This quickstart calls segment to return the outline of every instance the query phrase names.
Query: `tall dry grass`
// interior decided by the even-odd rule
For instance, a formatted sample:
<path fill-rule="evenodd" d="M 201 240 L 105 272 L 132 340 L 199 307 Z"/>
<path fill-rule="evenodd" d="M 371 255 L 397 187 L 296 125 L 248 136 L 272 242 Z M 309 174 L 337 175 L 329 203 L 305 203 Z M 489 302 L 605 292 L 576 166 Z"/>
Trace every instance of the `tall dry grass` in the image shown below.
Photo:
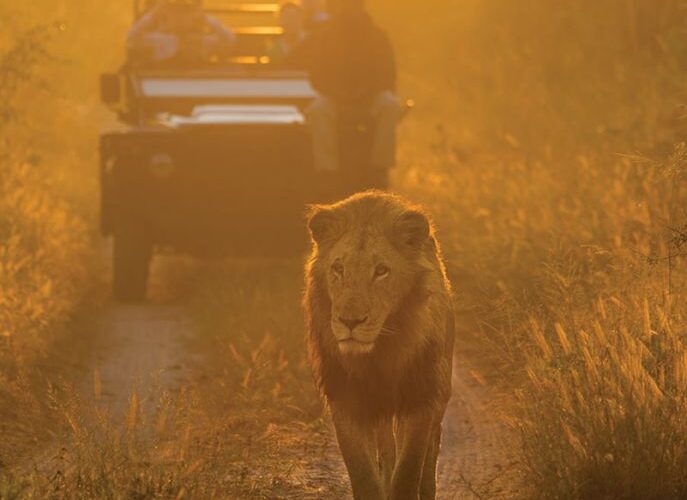
<path fill-rule="evenodd" d="M 105 23 L 115 26 L 117 7 L 108 2 L 58 2 L 39 0 L 35 2 L 1 2 L 0 9 L 3 27 L 0 37 L 0 418 L 3 422 L 3 435 L 0 441 L 0 470 L 9 461 L 15 460 L 39 436 L 44 437 L 43 412 L 46 403 L 31 382 L 34 364 L 49 352 L 49 347 L 67 333 L 67 325 L 79 309 L 94 280 L 91 272 L 97 207 L 96 142 L 102 112 L 97 106 L 97 72 L 105 65 L 114 65 L 121 54 L 111 40 L 120 38 L 116 28 L 108 30 L 110 40 L 93 36 L 93 27 Z M 119 14 L 123 27 L 127 9 Z"/>
<path fill-rule="evenodd" d="M 189 316 L 196 320 L 197 331 L 187 348 L 202 355 L 191 380 L 177 393 L 155 385 L 131 394 L 128 407 L 118 413 L 111 412 L 97 371 L 93 376 L 92 395 L 56 381 L 49 395 L 54 433 L 58 436 L 59 450 L 55 446 L 7 475 L 0 472 L 0 498 L 256 498 L 298 498 L 311 499 L 345 497 L 348 486 L 305 359 L 300 310 L 301 262 L 291 260 L 212 263 L 198 268 L 186 279 L 194 297 L 189 305 Z"/>
<path fill-rule="evenodd" d="M 122 2 L 119 16 L 112 15 L 115 7 L 98 6 L 91 2 L 60 2 L 38 1 L 27 3 L 5 3 L 0 6 L 4 27 L 0 42 L 0 330 L 2 352 L 11 351 L 4 361 L 14 356 L 32 354 L 51 341 L 52 335 L 76 308 L 83 293 L 88 287 L 87 266 L 97 212 L 96 142 L 102 114 L 97 105 L 97 72 L 106 64 L 114 65 L 121 56 L 120 50 L 102 50 L 121 34 L 115 29 L 109 40 L 98 40 L 93 34 L 94 26 L 121 18 L 123 27 L 127 13 Z"/>
<path fill-rule="evenodd" d="M 600 299 L 584 325 L 575 327 L 561 323 L 545 326 L 533 319 L 530 333 L 538 348 L 527 357 L 528 384 L 518 395 L 521 411 L 511 423 L 522 436 L 524 465 L 534 487 L 533 497 L 541 498 L 684 498 L 687 493 L 684 471 L 687 466 L 687 436 L 685 427 L 687 356 L 684 334 L 684 300 L 647 295 L 641 302 L 639 293 L 625 298 Z"/>
<path fill-rule="evenodd" d="M 581 157 L 569 164 L 572 172 L 554 172 L 544 161 L 499 160 L 484 167 L 462 163 L 449 155 L 423 171 L 408 170 L 398 183 L 403 190 L 427 201 L 436 211 L 457 293 L 465 337 L 480 346 L 487 363 L 499 363 L 510 391 L 514 372 L 524 374 L 513 408 L 506 408 L 507 420 L 521 437 L 521 463 L 530 498 L 678 498 L 685 493 L 684 461 L 687 444 L 682 427 L 686 389 L 681 379 L 684 368 L 684 309 L 687 287 L 685 240 L 687 230 L 684 147 L 681 143 L 662 163 L 623 157 L 612 159 Z"/>
<path fill-rule="evenodd" d="M 411 62 L 432 76 L 446 111 L 440 120 L 434 111 L 405 126 L 404 156 L 407 164 L 396 173 L 396 188 L 427 203 L 436 214 L 456 287 L 465 339 L 480 346 L 487 363 L 498 363 L 508 391 L 518 388 L 513 404 L 502 411 L 520 440 L 520 461 L 527 498 L 679 498 L 685 496 L 685 458 L 687 454 L 683 414 L 687 390 L 683 381 L 685 332 L 687 201 L 683 105 L 685 101 L 686 19 L 682 1 L 531 2 L 462 2 L 453 12 L 462 19 L 443 23 L 442 40 L 454 39 L 455 45 L 441 47 L 422 29 L 415 50 L 429 55 Z M 406 76 L 406 89 L 424 99 L 431 97 L 429 79 L 417 73 Z M 436 58 L 451 62 L 437 69 Z M 434 1 L 433 7 L 448 9 L 448 5 Z"/>
<path fill-rule="evenodd" d="M 58 336 L 80 302 L 87 281 L 88 269 L 84 264 L 89 254 L 89 234 L 85 220 L 69 203 L 61 190 L 62 186 L 57 177 L 48 175 L 38 159 L 42 151 L 33 149 L 25 139 L 29 125 L 22 109 L 24 103 L 20 95 L 38 82 L 39 66 L 49 60 L 48 45 L 52 31 L 51 27 L 40 26 L 21 33 L 0 52 L 0 170 L 0 419 L 4 421 L 3 438 L 0 447 L 0 463 L 20 452 L 30 435 L 35 434 L 41 406 L 32 396 L 26 374 L 30 366 Z"/>

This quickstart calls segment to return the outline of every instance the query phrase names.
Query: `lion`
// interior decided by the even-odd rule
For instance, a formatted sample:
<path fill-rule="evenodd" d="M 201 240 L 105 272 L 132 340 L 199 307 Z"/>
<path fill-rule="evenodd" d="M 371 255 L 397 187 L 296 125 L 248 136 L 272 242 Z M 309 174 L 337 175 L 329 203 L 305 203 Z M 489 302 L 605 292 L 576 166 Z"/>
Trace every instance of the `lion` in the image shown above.
<path fill-rule="evenodd" d="M 431 219 L 423 209 L 398 196 L 370 190 L 331 205 L 311 206 L 308 221 L 313 250 L 305 270 L 306 282 L 304 306 L 308 328 L 308 351 L 316 382 L 330 408 L 340 449 L 348 471 L 355 499 L 434 499 L 436 495 L 436 469 L 441 437 L 441 422 L 450 397 L 454 335 L 454 315 L 451 289 Z"/>

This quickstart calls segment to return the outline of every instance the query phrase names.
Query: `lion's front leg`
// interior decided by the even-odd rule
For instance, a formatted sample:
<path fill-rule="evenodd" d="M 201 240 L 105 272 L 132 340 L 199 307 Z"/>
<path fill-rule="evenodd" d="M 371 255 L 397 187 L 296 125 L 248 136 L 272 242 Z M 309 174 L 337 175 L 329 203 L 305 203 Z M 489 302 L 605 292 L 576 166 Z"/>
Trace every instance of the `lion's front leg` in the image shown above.
<path fill-rule="evenodd" d="M 420 500 L 435 500 L 436 496 L 436 485 L 437 463 L 440 449 L 442 428 L 440 419 L 436 418 L 431 432 L 421 480 L 420 491 Z"/>
<path fill-rule="evenodd" d="M 377 460 L 377 445 L 375 428 L 371 425 L 367 425 L 353 419 L 343 410 L 332 403 L 332 414 L 339 446 L 350 477 L 354 500 L 385 500 Z"/>
<path fill-rule="evenodd" d="M 377 425 L 378 463 L 379 462 L 380 477 L 383 486 L 385 498 L 389 495 L 392 477 L 396 461 L 396 448 L 394 432 L 394 423 L 392 418 L 388 418 L 380 421 Z"/>
<path fill-rule="evenodd" d="M 397 460 L 392 479 L 390 500 L 418 500 L 425 459 L 429 447 L 434 421 L 433 414 L 423 412 L 399 418 L 397 442 L 398 450 Z"/>

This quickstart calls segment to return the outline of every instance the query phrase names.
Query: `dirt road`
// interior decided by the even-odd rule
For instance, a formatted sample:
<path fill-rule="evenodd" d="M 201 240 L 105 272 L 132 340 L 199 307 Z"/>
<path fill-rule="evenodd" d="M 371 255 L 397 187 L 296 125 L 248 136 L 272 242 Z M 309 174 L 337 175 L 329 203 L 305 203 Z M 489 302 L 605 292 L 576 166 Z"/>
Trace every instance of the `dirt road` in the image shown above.
<path fill-rule="evenodd" d="M 187 352 L 185 345 L 193 335 L 192 324 L 180 306 L 160 304 L 134 305 L 123 305 L 111 303 L 105 308 L 97 334 L 98 340 L 95 346 L 93 379 L 88 381 L 83 390 L 99 392 L 98 397 L 109 409 L 112 416 L 123 415 L 129 406 L 131 394 L 140 394 L 144 405 L 148 399 L 154 400 L 156 393 L 163 391 L 176 392 L 189 382 L 193 372 L 192 367 L 194 356 Z"/>
<path fill-rule="evenodd" d="M 162 394 L 175 394 L 183 388 L 199 388 L 207 382 L 202 351 L 191 349 L 196 327 L 183 300 L 168 292 L 166 269 L 175 265 L 174 260 L 160 259 L 153 270 L 153 299 L 145 305 L 126 305 L 109 302 L 96 319 L 87 356 L 75 385 L 86 402 L 96 400 L 98 407 L 106 408 L 115 425 L 129 417 L 132 394 L 137 395 L 140 412 L 152 413 Z M 493 406 L 498 403 L 493 391 L 480 383 L 480 377 L 474 375 L 474 362 L 459 356 L 456 360 L 453 380 L 454 394 L 444 421 L 444 438 L 439 467 L 439 499 L 512 498 L 517 493 L 511 482 L 509 457 L 503 452 L 504 430 L 497 418 Z M 249 498 L 345 498 L 351 496 L 345 471 L 329 424 L 315 436 L 296 439 L 278 433 L 291 431 L 275 426 L 270 438 L 281 443 L 262 457 L 260 438 L 246 447 L 241 456 L 220 465 L 230 491 L 236 476 L 240 476 L 234 495 Z M 248 305 L 235 302 L 237 311 Z M 260 457 L 253 464 L 251 457 Z"/>
<path fill-rule="evenodd" d="M 499 407 L 501 403 L 494 391 L 484 384 L 482 377 L 476 374 L 474 364 L 468 359 L 457 358 L 454 363 L 453 386 L 453 396 L 443 422 L 444 434 L 438 472 L 439 490 L 439 498 L 445 499 L 498 498 L 513 498 L 517 496 L 517 488 L 514 483 L 514 460 L 504 445 L 509 438 L 503 424 L 499 420 Z"/>

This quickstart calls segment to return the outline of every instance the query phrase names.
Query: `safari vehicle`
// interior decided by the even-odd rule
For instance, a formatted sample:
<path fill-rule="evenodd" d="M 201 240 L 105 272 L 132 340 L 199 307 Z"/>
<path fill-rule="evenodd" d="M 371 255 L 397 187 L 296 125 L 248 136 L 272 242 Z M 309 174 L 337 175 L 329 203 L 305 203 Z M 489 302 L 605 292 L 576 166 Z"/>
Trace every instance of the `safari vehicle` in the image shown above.
<path fill-rule="evenodd" d="M 145 299 L 150 262 L 155 249 L 164 247 L 200 255 L 273 254 L 299 248 L 298 242 L 305 241 L 302 222 L 305 204 L 345 194 L 335 191 L 343 185 L 348 192 L 367 187 L 384 187 L 384 181 L 366 179 L 364 166 L 371 143 L 365 124 L 356 122 L 342 127 L 343 150 L 348 151 L 339 177 L 319 178 L 313 170 L 311 139 L 303 113 L 315 94 L 304 72 L 280 70 L 270 65 L 265 53 L 270 39 L 282 33 L 275 23 L 279 5 L 271 3 L 226 3 L 204 8 L 232 28 L 238 38 L 235 51 L 229 60 L 209 61 L 194 67 L 148 68 L 126 64 L 118 73 L 101 76 L 102 101 L 117 115 L 121 126 L 100 136 L 101 226 L 104 236 L 113 236 L 113 288 L 116 299 L 134 301 Z M 134 6 L 136 19 L 144 13 L 140 0 Z"/>

